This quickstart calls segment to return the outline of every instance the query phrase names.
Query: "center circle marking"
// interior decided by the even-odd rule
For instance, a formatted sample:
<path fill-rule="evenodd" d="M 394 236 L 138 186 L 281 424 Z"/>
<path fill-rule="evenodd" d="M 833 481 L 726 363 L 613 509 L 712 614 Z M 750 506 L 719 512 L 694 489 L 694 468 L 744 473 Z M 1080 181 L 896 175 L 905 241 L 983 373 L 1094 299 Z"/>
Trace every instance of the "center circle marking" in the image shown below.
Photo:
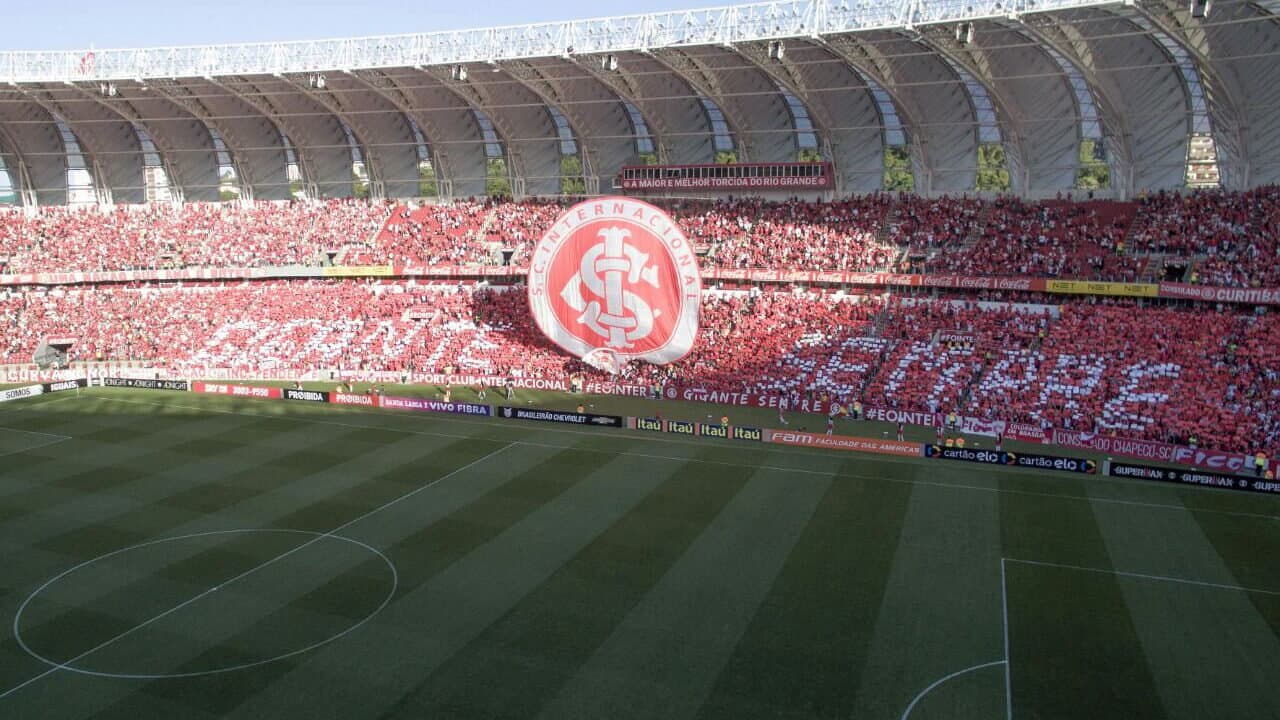
<path fill-rule="evenodd" d="M 91 676 L 107 678 L 147 680 L 190 678 L 240 671 L 280 661 L 306 653 L 336 641 L 365 625 L 389 605 L 399 588 L 398 572 L 393 562 L 384 553 L 365 543 L 345 536 L 304 530 L 263 528 L 227 530 L 195 533 L 158 539 L 118 549 L 75 565 L 45 582 L 28 596 L 19 607 L 13 621 L 13 632 L 18 645 L 29 655 L 52 668 Z M 361 548 L 382 560 L 391 577 L 390 589 L 380 603 L 364 617 L 341 631 L 301 648 L 256 661 L 199 671 L 179 673 L 114 673 L 78 667 L 72 664 L 124 636 L 119 635 L 66 661 L 54 660 L 32 649 L 22 636 L 21 629 L 22 617 L 32 602 L 53 585 L 78 571 L 104 560 L 137 550 L 172 542 L 223 535 L 264 534 L 268 533 L 312 536 L 310 541 L 287 552 L 292 553 L 320 539 L 332 539 Z M 191 601 L 222 589 L 228 583 L 225 581 L 194 597 Z M 280 557 L 276 556 L 245 572 L 249 574 Z M 123 634 L 129 634 L 141 626 L 134 626 Z M 143 623 L 149 624 L 154 618 Z"/>

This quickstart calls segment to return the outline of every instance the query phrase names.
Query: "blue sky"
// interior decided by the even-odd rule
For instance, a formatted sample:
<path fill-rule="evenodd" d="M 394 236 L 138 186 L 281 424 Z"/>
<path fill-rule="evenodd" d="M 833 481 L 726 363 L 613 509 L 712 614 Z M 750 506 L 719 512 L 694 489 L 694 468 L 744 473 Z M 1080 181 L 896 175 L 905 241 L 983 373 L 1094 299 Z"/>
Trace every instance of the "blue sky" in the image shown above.
<path fill-rule="evenodd" d="M 732 0 L 595 0 L 589 3 L 564 0 L 481 0 L 477 2 L 428 2 L 404 0 L 208 0 L 194 2 L 190 0 L 0 0 L 0 18 L 5 50 L 40 50 L 153 46 L 312 39 L 349 36 L 421 32 L 695 8 L 733 4 Z"/>

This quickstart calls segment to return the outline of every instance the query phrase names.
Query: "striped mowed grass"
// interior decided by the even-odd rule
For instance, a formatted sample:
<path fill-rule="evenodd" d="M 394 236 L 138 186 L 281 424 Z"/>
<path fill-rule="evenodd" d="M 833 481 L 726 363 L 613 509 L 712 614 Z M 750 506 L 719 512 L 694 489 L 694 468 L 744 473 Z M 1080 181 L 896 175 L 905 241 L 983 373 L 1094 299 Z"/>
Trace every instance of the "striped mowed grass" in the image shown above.
<path fill-rule="evenodd" d="M 0 613 L 9 630 L 0 642 L 1 718 L 1109 718 L 1280 718 L 1280 525 L 1275 498 L 1075 476 L 467 418 L 451 418 L 174 393 L 97 389 L 11 403 L 0 411 Z"/>

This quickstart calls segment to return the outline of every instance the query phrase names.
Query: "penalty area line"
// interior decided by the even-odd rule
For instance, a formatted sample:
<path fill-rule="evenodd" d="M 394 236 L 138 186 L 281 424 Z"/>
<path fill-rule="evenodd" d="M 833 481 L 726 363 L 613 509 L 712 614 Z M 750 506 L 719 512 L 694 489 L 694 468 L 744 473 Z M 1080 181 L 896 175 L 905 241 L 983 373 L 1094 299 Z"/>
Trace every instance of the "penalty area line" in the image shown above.
<path fill-rule="evenodd" d="M 49 396 L 49 394 L 45 394 L 31 398 L 27 398 L 15 401 L 8 407 L 0 409 L 0 414 L 27 411 L 55 404 L 61 402 L 80 398 L 82 394 L 77 393 L 59 397 L 51 400 L 43 400 Z"/>
<path fill-rule="evenodd" d="M 1025 559 L 1001 557 L 1001 581 L 1002 611 L 1005 653 L 1006 699 L 1006 720 L 1013 720 L 1011 673 L 1010 635 L 1008 615 L 1007 564 L 1014 563 L 1032 566 L 1055 568 L 1088 573 L 1109 575 L 1158 582 L 1163 582 L 1215 589 L 1276 596 L 1280 596 L 1280 591 L 1256 588 L 1184 578 L 1152 574 Z"/>
<path fill-rule="evenodd" d="M 1008 605 L 1006 561 L 1002 556 L 1001 561 L 1001 589 L 1003 638 L 1004 650 L 1004 668 L 1006 692 L 1006 720 L 1012 720 L 1013 716 L 1012 701 L 1010 644 L 1010 636 L 1008 616 Z"/>
<path fill-rule="evenodd" d="M 5 426 L 0 426 L 0 431 L 14 432 L 33 435 L 37 435 L 56 438 L 60 440 L 68 440 L 73 438 L 66 435 L 27 430 Z"/>
<path fill-rule="evenodd" d="M 1237 591 L 1275 596 L 1280 596 L 1280 591 L 1276 590 L 1262 589 L 1192 579 L 1100 568 L 1014 558 L 1002 558 L 1002 568 L 1005 563 L 1016 563 L 1036 566 L 1057 568 L 1099 574 L 1107 574 L 1124 577 L 1189 585 L 1217 589 Z"/>
<path fill-rule="evenodd" d="M 6 457 L 23 453 L 30 452 L 55 445 L 74 439 L 68 436 L 55 436 L 55 439 L 35 446 L 0 453 L 0 457 Z M 8 431 L 9 428 L 0 428 Z"/>
<path fill-rule="evenodd" d="M 914 697 L 901 716 L 901 720 L 907 720 L 916 706 L 926 695 L 939 686 L 955 678 L 966 674 L 972 672 L 999 665 L 1007 665 L 1007 660 L 999 660 L 977 665 L 954 672 L 939 679 L 930 684 Z"/>

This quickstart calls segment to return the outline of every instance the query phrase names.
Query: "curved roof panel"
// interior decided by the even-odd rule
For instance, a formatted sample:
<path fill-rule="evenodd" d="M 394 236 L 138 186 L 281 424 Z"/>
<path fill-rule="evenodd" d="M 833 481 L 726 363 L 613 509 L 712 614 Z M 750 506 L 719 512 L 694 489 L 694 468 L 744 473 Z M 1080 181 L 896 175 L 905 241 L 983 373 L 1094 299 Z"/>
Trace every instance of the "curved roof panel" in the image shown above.
<path fill-rule="evenodd" d="M 1101 141 L 1116 195 L 1185 186 L 1192 163 L 1217 163 L 1223 184 L 1237 189 L 1280 180 L 1280 30 L 1273 1 L 1219 0 L 1205 17 L 1193 17 L 1179 0 L 787 0 L 739 6 L 470 30 L 302 42 L 50 52 L 0 51 L 0 141 L 15 188 L 33 203 L 66 202 L 65 155 L 54 118 L 61 118 L 81 140 L 97 198 L 141 202 L 144 159 L 134 127 L 143 128 L 180 198 L 213 199 L 219 165 L 210 130 L 216 132 L 236 164 L 237 181 L 255 198 L 288 197 L 291 192 L 279 127 L 295 146 L 303 184 L 314 196 L 342 197 L 351 193 L 350 131 L 378 196 L 397 197 L 418 193 L 418 166 L 429 158 L 443 195 L 480 195 L 485 191 L 486 143 L 476 112 L 491 120 L 518 193 L 558 193 L 561 155 L 569 143 L 579 152 L 591 188 L 607 190 L 610 177 L 649 148 L 665 164 L 708 162 L 715 157 L 717 133 L 732 132 L 739 159 L 774 162 L 794 158 L 800 137 L 835 165 L 841 192 L 875 191 L 881 182 L 885 146 L 907 146 L 918 191 L 935 195 L 973 190 L 982 143 L 1004 144 L 1014 192 L 1040 197 L 1074 189 L 1082 140 Z M 709 117 L 703 98 L 713 102 L 721 118 Z"/>

